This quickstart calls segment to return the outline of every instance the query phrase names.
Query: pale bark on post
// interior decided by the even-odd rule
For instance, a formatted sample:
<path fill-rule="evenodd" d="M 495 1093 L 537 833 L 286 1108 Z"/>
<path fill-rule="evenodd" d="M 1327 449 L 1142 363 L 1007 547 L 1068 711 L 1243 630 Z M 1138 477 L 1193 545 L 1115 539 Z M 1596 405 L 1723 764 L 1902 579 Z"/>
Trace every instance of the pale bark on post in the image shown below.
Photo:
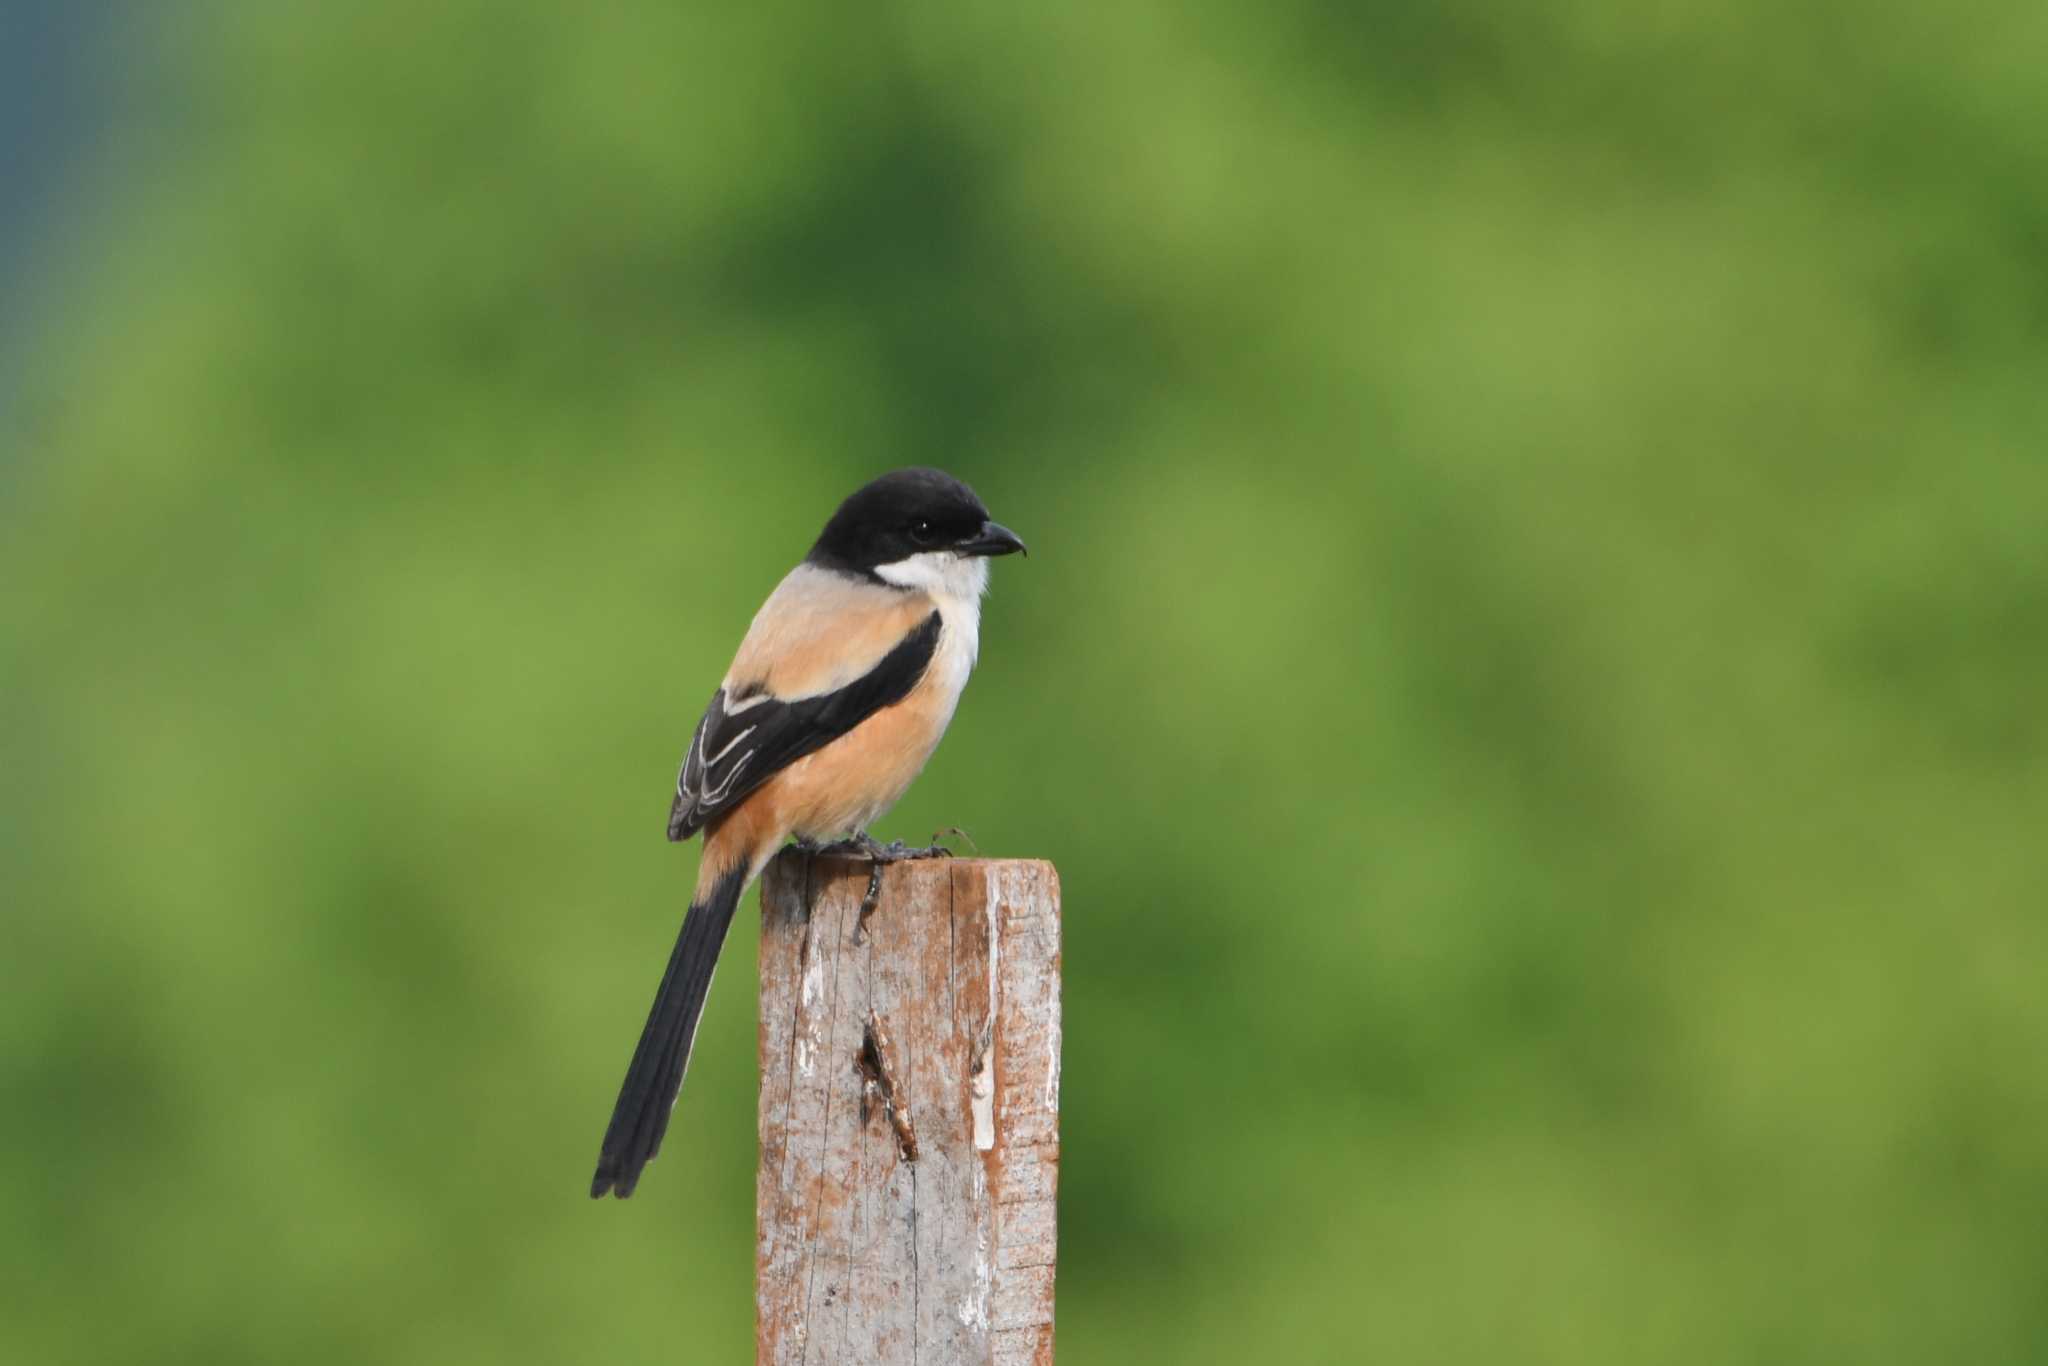
<path fill-rule="evenodd" d="M 1041 861 L 950 859 L 897 863 L 886 868 L 878 907 L 860 932 L 857 913 L 870 876 L 866 862 L 788 852 L 772 863 L 762 883 L 760 1162 L 757 1190 L 757 1357 L 759 1362 L 1035 1366 L 1052 1362 L 1060 1046 L 1060 923 L 1058 874 Z"/>

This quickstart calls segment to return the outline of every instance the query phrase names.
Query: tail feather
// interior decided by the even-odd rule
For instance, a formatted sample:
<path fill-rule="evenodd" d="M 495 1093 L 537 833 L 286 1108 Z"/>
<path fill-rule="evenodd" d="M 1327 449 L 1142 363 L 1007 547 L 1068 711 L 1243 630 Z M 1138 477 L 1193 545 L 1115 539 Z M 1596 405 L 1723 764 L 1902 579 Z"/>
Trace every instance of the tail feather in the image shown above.
<path fill-rule="evenodd" d="M 748 878 L 744 865 L 720 875 L 689 909 L 623 1083 L 603 1144 L 591 1187 L 592 1197 L 632 1195 L 643 1168 L 658 1152 L 687 1064 L 715 965 Z"/>

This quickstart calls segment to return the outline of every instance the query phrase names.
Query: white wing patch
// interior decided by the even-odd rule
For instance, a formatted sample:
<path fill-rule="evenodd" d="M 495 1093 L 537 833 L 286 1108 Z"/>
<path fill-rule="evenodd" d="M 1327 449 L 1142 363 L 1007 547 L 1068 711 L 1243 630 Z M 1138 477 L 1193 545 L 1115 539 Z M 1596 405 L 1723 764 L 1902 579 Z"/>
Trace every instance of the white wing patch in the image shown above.
<path fill-rule="evenodd" d="M 757 726 L 749 725 L 730 738 L 716 754 L 707 756 L 704 748 L 706 733 L 710 728 L 708 716 L 699 726 L 677 780 L 677 797 L 686 802 L 691 801 L 690 777 L 693 769 L 701 780 L 731 755 L 736 748 L 755 732 Z M 708 806 L 722 802 L 755 754 L 749 750 L 735 762 L 714 785 L 701 788 L 694 796 L 698 803 Z M 728 716 L 735 710 L 743 710 L 769 698 L 764 694 L 734 708 L 725 706 L 721 698 L 720 709 Z"/>
<path fill-rule="evenodd" d="M 703 755 L 701 736 L 699 742 L 699 754 L 700 764 L 707 769 L 715 766 L 724 760 L 730 752 L 756 730 L 756 726 L 750 726 L 736 734 L 715 756 L 707 758 Z"/>
<path fill-rule="evenodd" d="M 831 692 L 791 699 L 763 690 L 733 704 L 725 687 L 715 693 L 686 749 L 669 818 L 669 838 L 679 840 L 699 829 L 712 814 L 747 794 L 779 770 L 851 730 L 874 711 L 902 700 L 923 679 L 938 690 L 946 720 L 972 666 L 978 634 L 978 595 L 971 594 L 963 600 L 943 600 L 862 676 Z M 734 717 L 761 708 L 741 722 Z"/>
<path fill-rule="evenodd" d="M 707 806 L 715 806 L 723 801 L 741 772 L 748 766 L 754 756 L 754 751 L 749 751 L 738 760 L 715 787 L 705 789 L 700 801 Z"/>

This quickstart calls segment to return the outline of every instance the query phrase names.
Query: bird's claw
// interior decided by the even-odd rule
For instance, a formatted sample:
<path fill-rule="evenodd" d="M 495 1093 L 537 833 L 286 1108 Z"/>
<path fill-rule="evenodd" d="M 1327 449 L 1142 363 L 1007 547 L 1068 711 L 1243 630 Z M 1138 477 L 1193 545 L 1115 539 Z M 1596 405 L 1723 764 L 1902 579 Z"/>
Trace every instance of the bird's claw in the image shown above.
<path fill-rule="evenodd" d="M 858 945 L 866 942 L 866 923 L 878 907 L 884 868 L 891 863 L 953 856 L 950 850 L 935 843 L 928 847 L 911 847 L 899 839 L 884 845 L 865 832 L 857 832 L 854 836 L 828 845 L 814 846 L 799 840 L 799 846 L 814 854 L 865 857 L 871 864 L 868 885 L 860 905 L 853 934 L 853 942 Z"/>
<path fill-rule="evenodd" d="M 864 833 L 858 833 L 852 836 L 827 843 L 805 844 L 807 851 L 816 855 L 851 858 L 876 859 L 885 848 Z"/>
<path fill-rule="evenodd" d="M 882 863 L 953 857 L 952 850 L 936 843 L 923 847 L 909 846 L 899 840 L 884 846 L 878 846 L 869 856 Z"/>
<path fill-rule="evenodd" d="M 829 856 L 861 858 L 878 865 L 891 863 L 953 856 L 951 850 L 937 843 L 924 847 L 911 846 L 900 840 L 884 844 L 863 833 L 827 844 L 815 844 L 801 840 L 796 841 L 797 847 L 806 854 Z"/>

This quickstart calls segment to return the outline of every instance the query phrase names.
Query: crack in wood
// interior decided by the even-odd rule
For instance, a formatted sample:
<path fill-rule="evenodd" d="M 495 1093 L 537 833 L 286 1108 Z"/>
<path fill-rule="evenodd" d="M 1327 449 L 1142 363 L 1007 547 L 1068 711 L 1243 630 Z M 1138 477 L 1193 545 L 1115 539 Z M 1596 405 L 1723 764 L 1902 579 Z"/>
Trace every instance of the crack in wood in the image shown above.
<path fill-rule="evenodd" d="M 1059 888 L 1056 871 L 1044 863 L 974 859 L 887 867 L 877 909 L 863 927 L 860 912 L 873 869 L 858 860 L 784 855 L 763 879 L 757 1348 L 759 1362 L 1035 1366 L 1052 1361 L 1058 1161 Z"/>
<path fill-rule="evenodd" d="M 906 1098 L 900 1097 L 891 1058 L 895 1051 L 894 1044 L 878 1015 L 871 1010 L 864 1031 L 862 1046 L 856 1056 L 855 1064 L 863 1079 L 861 1107 L 861 1127 L 868 1127 L 875 1104 L 879 1104 L 896 1137 L 899 1152 L 905 1162 L 918 1161 L 919 1147 Z"/>

